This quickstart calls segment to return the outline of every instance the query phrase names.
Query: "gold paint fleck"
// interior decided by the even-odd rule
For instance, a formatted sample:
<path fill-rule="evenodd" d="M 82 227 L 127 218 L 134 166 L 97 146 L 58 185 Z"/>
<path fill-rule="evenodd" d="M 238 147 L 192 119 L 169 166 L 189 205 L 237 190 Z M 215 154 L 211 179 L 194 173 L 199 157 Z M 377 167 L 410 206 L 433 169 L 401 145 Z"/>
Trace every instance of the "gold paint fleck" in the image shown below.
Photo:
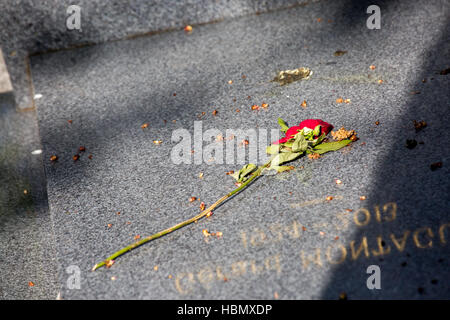
<path fill-rule="evenodd" d="M 277 75 L 272 81 L 279 82 L 282 86 L 293 82 L 296 81 L 304 79 L 309 79 L 309 77 L 314 73 L 308 68 L 301 67 L 296 69 L 291 70 L 279 71 Z"/>

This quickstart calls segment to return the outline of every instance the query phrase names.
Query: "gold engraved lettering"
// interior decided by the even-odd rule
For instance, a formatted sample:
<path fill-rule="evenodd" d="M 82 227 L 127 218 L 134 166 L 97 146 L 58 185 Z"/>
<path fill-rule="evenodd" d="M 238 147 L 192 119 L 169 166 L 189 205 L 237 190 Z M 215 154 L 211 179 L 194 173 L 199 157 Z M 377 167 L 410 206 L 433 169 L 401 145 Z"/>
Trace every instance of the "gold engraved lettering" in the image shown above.
<path fill-rule="evenodd" d="M 394 234 L 391 234 L 390 237 L 392 241 L 398 250 L 401 252 L 404 250 L 406 243 L 406 241 L 410 233 L 410 231 L 408 230 L 406 230 L 403 235 L 402 239 L 399 242 L 398 238 L 397 240 Z"/>
<path fill-rule="evenodd" d="M 241 232 L 241 237 L 242 243 L 245 249 L 246 247 L 247 249 L 247 236 L 245 232 Z"/>
<path fill-rule="evenodd" d="M 341 212 L 336 214 L 337 217 L 340 221 L 341 223 L 337 225 L 336 224 L 336 229 L 340 231 L 348 229 L 349 221 L 347 212 Z"/>
<path fill-rule="evenodd" d="M 207 287 L 209 287 L 211 281 L 212 282 L 214 279 L 214 275 L 210 267 L 206 267 L 198 272 L 197 277 L 200 283 Z"/>
<path fill-rule="evenodd" d="M 416 230 L 413 235 L 414 242 L 417 247 L 420 248 L 432 247 L 432 242 L 431 238 L 427 244 L 422 244 L 419 240 L 419 234 L 425 231 L 426 231 L 427 234 L 429 238 L 435 237 L 430 227 L 424 227 Z"/>
<path fill-rule="evenodd" d="M 446 241 L 444 232 L 445 228 L 449 228 L 450 227 L 450 223 L 446 223 L 446 224 L 441 225 L 439 229 L 439 233 L 441 244 L 446 244 Z"/>
<path fill-rule="evenodd" d="M 353 239 L 350 243 L 350 245 L 352 257 L 353 260 L 356 260 L 359 256 L 362 250 L 364 249 L 364 253 L 366 257 L 369 257 L 369 251 L 368 247 L 367 238 L 365 237 L 363 237 L 362 241 L 359 247 L 355 253 L 355 251 L 354 244 L 355 246 L 355 242 Z"/>
<path fill-rule="evenodd" d="M 370 211 L 364 208 L 361 208 L 355 212 L 354 215 L 354 222 L 359 226 L 366 226 L 370 221 Z M 363 212 L 361 213 L 363 213 L 365 217 L 363 221 L 360 221 L 359 218 L 359 213 Z"/>
<path fill-rule="evenodd" d="M 298 222 L 294 220 L 290 229 L 290 227 L 286 227 L 286 230 L 288 234 L 289 234 L 291 238 L 295 239 L 300 238 L 299 226 L 300 228 L 301 226 Z M 292 229 L 292 233 L 291 231 Z"/>
<path fill-rule="evenodd" d="M 252 273 L 256 275 L 260 274 L 264 269 L 264 266 L 260 265 L 258 266 L 254 260 L 253 259 L 250 263 Z"/>
<path fill-rule="evenodd" d="M 396 219 L 397 205 L 395 202 L 388 202 L 390 203 L 386 203 L 383 207 L 383 212 L 386 213 L 390 207 L 392 208 L 390 212 L 390 217 L 385 216 L 383 220 L 387 222 L 390 222 L 395 220 Z"/>
<path fill-rule="evenodd" d="M 261 230 L 259 229 L 255 229 L 252 233 L 250 237 L 250 242 L 253 247 L 261 245 L 266 241 L 267 237 L 265 233 Z"/>
<path fill-rule="evenodd" d="M 310 263 L 310 262 L 314 262 L 317 265 L 321 267 L 322 265 L 320 248 L 316 248 L 315 253 L 315 258 L 313 255 L 307 256 L 305 256 L 305 253 L 302 249 L 301 254 L 303 269 L 307 269 Z"/>
<path fill-rule="evenodd" d="M 282 240 L 283 238 L 282 226 L 281 225 L 277 223 L 270 226 L 270 229 L 273 234 L 276 235 L 274 242 L 277 242 Z"/>
<path fill-rule="evenodd" d="M 231 266 L 231 268 L 233 276 L 241 276 L 245 274 L 246 274 L 247 261 L 237 261 L 239 262 L 234 262 Z"/>
<path fill-rule="evenodd" d="M 372 254 L 375 256 L 378 256 L 388 254 L 391 252 L 391 249 L 389 245 L 388 244 L 385 248 L 386 244 L 380 235 L 379 237 L 378 235 L 377 240 L 378 251 L 372 250 Z M 384 242 L 384 246 L 383 244 Z"/>
<path fill-rule="evenodd" d="M 339 264 L 346 260 L 347 253 L 347 249 L 341 244 L 339 244 L 339 246 L 341 251 L 341 255 L 339 259 L 337 260 L 333 260 L 332 250 L 334 247 L 334 245 L 332 245 L 328 246 L 326 253 L 327 260 L 332 264 Z"/>
<path fill-rule="evenodd" d="M 277 271 L 277 275 L 281 273 L 281 266 L 280 259 L 280 255 L 274 255 L 276 256 L 267 257 L 265 260 L 265 264 L 266 270 L 273 270 Z"/>
<path fill-rule="evenodd" d="M 182 274 L 178 274 L 175 278 L 175 286 L 177 290 L 180 294 L 186 294 L 190 292 L 192 288 L 192 283 L 194 283 L 194 277 L 193 273 L 180 273 Z M 184 278 L 187 277 L 188 283 L 187 288 L 183 288 L 182 284 L 181 283 L 183 278 Z"/>

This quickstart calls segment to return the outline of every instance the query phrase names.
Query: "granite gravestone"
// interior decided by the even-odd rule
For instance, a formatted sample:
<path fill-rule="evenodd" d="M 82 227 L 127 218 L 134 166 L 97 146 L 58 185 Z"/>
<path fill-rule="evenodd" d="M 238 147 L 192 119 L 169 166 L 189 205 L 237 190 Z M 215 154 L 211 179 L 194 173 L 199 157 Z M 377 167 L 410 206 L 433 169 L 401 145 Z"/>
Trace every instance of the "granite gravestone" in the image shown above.
<path fill-rule="evenodd" d="M 441 7 L 443 2 L 436 1 L 427 6 L 427 17 L 433 21 L 433 31 L 421 22 L 423 5 L 401 2 L 385 7 L 381 30 L 370 30 L 365 27 L 365 9 L 328 2 L 198 27 L 191 34 L 179 31 L 32 57 L 33 84 L 42 96 L 37 105 L 48 185 L 49 203 L 54 226 L 62 298 L 240 299 L 437 298 L 449 298 L 449 207 L 448 149 L 441 146 L 448 138 L 448 76 L 438 74 L 448 59 L 448 23 Z M 274 176 L 266 176 L 216 210 L 211 217 L 148 244 L 116 260 L 112 268 L 90 272 L 93 265 L 125 245 L 198 214 L 200 202 L 211 204 L 235 186 L 227 171 L 239 169 L 243 164 L 226 162 L 226 154 L 194 163 L 196 151 L 189 155 L 190 163 L 174 164 L 170 154 L 179 141 L 172 139 L 176 130 L 187 129 L 195 146 L 194 123 L 201 120 L 202 132 L 226 135 L 226 129 L 275 129 L 278 116 L 294 125 L 306 118 L 320 118 L 338 127 L 356 130 L 360 139 L 353 146 L 313 161 L 305 157 L 293 163 L 295 170 Z M 277 71 L 305 66 L 313 69 L 313 77 L 284 86 L 271 82 Z M 379 266 L 381 289 L 368 288 L 368 266 Z M 202 230 L 222 233 L 222 237 L 205 237 Z M 417 139 L 416 148 L 406 148 L 406 139 Z M 417 131 L 413 121 L 426 121 L 427 126 Z M 252 111 L 251 105 L 269 104 L 267 108 Z M 203 148 L 211 144 L 212 138 L 204 134 Z M 344 48 L 347 53 L 339 57 L 332 53 Z M 75 275 L 80 278 L 79 286 L 72 286 Z M 348 103 L 336 103 L 339 98 L 348 99 Z M 57 154 L 58 161 L 47 160 Z M 193 195 L 200 200 L 188 202 Z M 306 99 L 307 108 L 299 106 Z"/>

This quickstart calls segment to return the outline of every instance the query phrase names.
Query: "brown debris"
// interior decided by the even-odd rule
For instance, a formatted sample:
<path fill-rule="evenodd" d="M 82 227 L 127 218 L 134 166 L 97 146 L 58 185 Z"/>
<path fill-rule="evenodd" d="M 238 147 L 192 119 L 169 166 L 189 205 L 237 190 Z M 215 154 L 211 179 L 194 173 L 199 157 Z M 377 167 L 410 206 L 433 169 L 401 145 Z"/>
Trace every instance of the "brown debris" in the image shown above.
<path fill-rule="evenodd" d="M 421 130 L 427 126 L 427 123 L 424 121 L 423 120 L 419 121 L 414 120 L 414 126 L 416 130 L 416 132 L 420 131 Z"/>
<path fill-rule="evenodd" d="M 311 159 L 315 160 L 320 158 L 321 157 L 320 154 L 316 153 L 310 153 L 312 154 L 308 154 L 308 158 Z"/>
<path fill-rule="evenodd" d="M 116 262 L 113 260 L 108 260 L 105 265 L 108 269 L 109 268 Z"/>
<path fill-rule="evenodd" d="M 339 50 L 338 50 L 334 52 L 334 56 L 341 56 L 347 53 L 347 51 Z"/>
<path fill-rule="evenodd" d="M 433 171 L 438 170 L 436 169 L 442 168 L 443 164 L 442 162 L 434 162 L 436 163 L 432 163 L 430 166 L 430 169 Z"/>
<path fill-rule="evenodd" d="M 343 293 L 340 293 L 339 298 L 339 300 L 347 300 L 347 294 L 345 292 L 341 292 Z"/>
<path fill-rule="evenodd" d="M 335 132 L 336 131 L 332 131 L 331 134 L 334 140 L 340 141 L 346 139 L 351 139 L 352 141 L 356 141 L 357 139 L 356 132 L 353 130 L 345 130 L 345 128 L 343 127 L 341 128 Z"/>
<path fill-rule="evenodd" d="M 445 69 L 441 71 L 440 70 L 440 75 L 446 75 L 450 73 L 450 68 L 446 68 L 448 69 Z"/>

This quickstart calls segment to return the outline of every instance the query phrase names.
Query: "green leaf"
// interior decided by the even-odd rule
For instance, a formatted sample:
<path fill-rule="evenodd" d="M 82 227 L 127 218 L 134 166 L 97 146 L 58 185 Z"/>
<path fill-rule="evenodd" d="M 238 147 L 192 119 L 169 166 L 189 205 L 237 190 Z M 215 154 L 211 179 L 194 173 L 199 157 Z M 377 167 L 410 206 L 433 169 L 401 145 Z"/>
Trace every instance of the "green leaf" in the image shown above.
<path fill-rule="evenodd" d="M 332 142 L 322 143 L 314 147 L 313 150 L 314 153 L 322 154 L 331 151 L 336 151 L 344 147 L 353 141 L 349 140 L 348 138 L 347 140 L 343 140 L 335 142 Z"/>
<path fill-rule="evenodd" d="M 269 154 L 273 154 L 271 155 L 279 153 L 280 151 L 281 146 L 279 145 L 271 145 L 266 148 L 266 153 Z"/>
<path fill-rule="evenodd" d="M 314 128 L 313 132 L 313 136 L 319 136 L 321 131 L 321 127 L 322 126 L 318 125 Z"/>
<path fill-rule="evenodd" d="M 302 152 L 306 151 L 307 147 L 308 147 L 308 143 L 304 136 L 303 137 L 302 132 L 300 132 L 295 136 L 295 140 L 292 146 L 292 152 Z"/>
<path fill-rule="evenodd" d="M 247 164 L 241 169 L 237 172 L 234 173 L 229 176 L 231 176 L 239 182 L 242 182 L 246 176 L 247 176 L 256 170 L 257 166 L 253 164 Z"/>
<path fill-rule="evenodd" d="M 323 134 L 321 135 L 316 139 L 315 139 L 313 144 L 310 146 L 313 147 L 319 145 L 324 140 L 326 136 L 327 135 Z"/>
<path fill-rule="evenodd" d="M 279 118 L 278 119 L 278 124 L 279 124 L 281 128 L 280 130 L 285 133 L 289 128 L 285 121 L 283 119 Z"/>
<path fill-rule="evenodd" d="M 279 173 L 286 171 L 292 170 L 296 167 L 292 166 L 271 166 L 270 169 L 274 169 L 275 170 Z"/>
<path fill-rule="evenodd" d="M 302 153 L 294 152 L 287 152 L 283 153 L 280 153 L 274 157 L 274 158 L 271 162 L 270 168 L 274 168 L 279 166 L 284 163 L 295 160 L 295 159 L 299 157 Z"/>

